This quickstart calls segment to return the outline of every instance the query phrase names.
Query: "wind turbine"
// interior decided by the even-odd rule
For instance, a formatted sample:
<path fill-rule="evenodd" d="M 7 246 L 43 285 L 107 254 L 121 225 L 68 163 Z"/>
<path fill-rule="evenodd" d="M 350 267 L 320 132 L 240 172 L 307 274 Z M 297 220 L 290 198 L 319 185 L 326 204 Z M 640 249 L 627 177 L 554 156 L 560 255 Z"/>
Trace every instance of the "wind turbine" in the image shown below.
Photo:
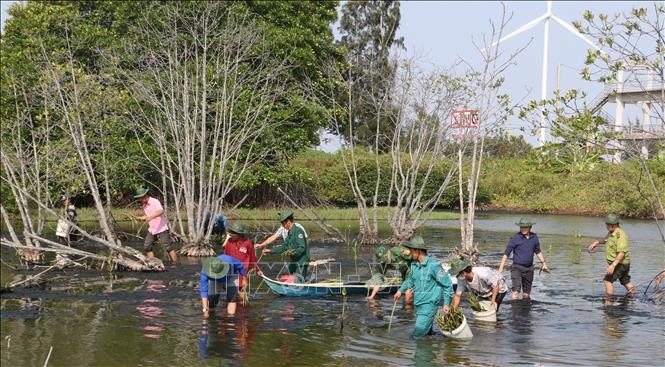
<path fill-rule="evenodd" d="M 552 12 L 552 1 L 547 1 L 547 11 L 539 17 L 529 22 L 492 44 L 494 46 L 505 41 L 538 25 L 541 21 L 544 22 L 544 37 L 543 60 L 542 68 L 541 91 L 541 100 L 547 99 L 548 58 L 549 48 L 549 32 L 550 20 L 553 20 L 558 23 L 564 28 L 578 37 L 587 43 L 595 49 L 600 51 L 600 48 L 587 38 L 571 25 L 556 16 Z M 542 113 L 539 141 L 540 145 L 544 145 L 546 139 L 544 125 L 545 116 Z"/>

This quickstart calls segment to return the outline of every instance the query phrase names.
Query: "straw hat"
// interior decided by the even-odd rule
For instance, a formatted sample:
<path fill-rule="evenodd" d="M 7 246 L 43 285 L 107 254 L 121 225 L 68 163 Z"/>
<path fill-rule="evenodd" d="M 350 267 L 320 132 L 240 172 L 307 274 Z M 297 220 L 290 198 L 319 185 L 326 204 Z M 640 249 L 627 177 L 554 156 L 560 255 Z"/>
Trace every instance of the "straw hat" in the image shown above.
<path fill-rule="evenodd" d="M 451 265 L 450 269 L 449 274 L 453 276 L 458 276 L 460 272 L 470 265 L 469 262 L 466 261 L 462 259 L 457 259 L 452 262 Z"/>
<path fill-rule="evenodd" d="M 237 234 L 245 235 L 246 234 L 246 230 L 243 224 L 241 223 L 233 223 L 229 225 L 228 230 L 230 232 Z"/>
<path fill-rule="evenodd" d="M 216 257 L 210 257 L 205 260 L 203 264 L 203 272 L 210 278 L 215 279 L 219 279 L 224 277 L 228 274 L 230 267 L 228 263 Z"/>
<path fill-rule="evenodd" d="M 149 190 L 146 188 L 140 187 L 138 188 L 137 188 L 133 197 L 136 198 L 141 198 L 145 196 L 148 192 Z"/>
<path fill-rule="evenodd" d="M 410 249 L 418 249 L 427 250 L 425 243 L 422 237 L 420 236 L 416 236 L 405 242 L 401 245 Z"/>
<path fill-rule="evenodd" d="M 388 250 L 383 246 L 379 246 L 375 251 L 375 256 L 378 262 L 382 263 L 386 262 Z"/>
<path fill-rule="evenodd" d="M 605 222 L 607 224 L 613 224 L 611 225 L 619 224 L 619 219 L 617 215 L 613 213 L 611 213 L 606 217 Z"/>
<path fill-rule="evenodd" d="M 288 210 L 278 213 L 278 218 L 280 222 L 283 222 L 288 219 L 293 217 L 294 213 L 290 210 Z"/>
<path fill-rule="evenodd" d="M 515 224 L 521 228 L 526 227 L 532 227 L 535 223 L 536 222 L 532 222 L 530 219 L 523 217 L 521 217 L 519 222 L 515 223 Z"/>

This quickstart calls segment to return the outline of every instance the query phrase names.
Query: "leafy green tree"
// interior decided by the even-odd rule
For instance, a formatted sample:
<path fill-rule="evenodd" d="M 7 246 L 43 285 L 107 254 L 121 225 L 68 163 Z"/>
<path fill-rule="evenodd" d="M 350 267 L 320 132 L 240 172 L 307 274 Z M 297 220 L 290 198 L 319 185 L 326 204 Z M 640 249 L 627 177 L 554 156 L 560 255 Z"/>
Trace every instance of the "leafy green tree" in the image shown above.
<path fill-rule="evenodd" d="M 341 39 L 340 44 L 345 51 L 348 68 L 345 78 L 351 92 L 347 102 L 351 104 L 349 110 L 352 116 L 348 120 L 352 127 L 344 126 L 340 129 L 347 139 L 352 139 L 359 144 L 369 146 L 379 151 L 385 151 L 393 134 L 394 127 L 389 123 L 390 115 L 396 112 L 391 104 L 392 96 L 388 94 L 394 82 L 397 64 L 391 58 L 391 52 L 396 49 L 404 48 L 403 37 L 395 37 L 401 18 L 399 1 L 373 1 L 349 1 L 343 4 L 340 26 Z"/>
<path fill-rule="evenodd" d="M 19 3 L 12 5 L 9 9 L 9 17 L 3 31 L 1 47 L 0 115 L 5 122 L 14 117 L 17 104 L 24 114 L 29 114 L 36 124 L 44 124 L 48 115 L 40 85 L 42 76 L 39 71 L 46 57 L 56 63 L 64 63 L 69 54 L 73 55 L 76 64 L 83 76 L 94 76 L 91 80 L 102 85 L 97 97 L 100 108 L 93 108 L 102 123 L 92 126 L 98 133 L 90 132 L 90 136 L 97 136 L 91 147 L 95 165 L 101 164 L 103 156 L 109 158 L 103 168 L 107 177 L 115 177 L 106 186 L 107 190 L 117 194 L 134 185 L 137 180 L 135 175 L 128 175 L 128 157 L 137 156 L 126 149 L 135 145 L 126 144 L 126 140 L 135 138 L 128 131 L 123 121 L 118 121 L 111 116 L 121 115 L 126 106 L 120 86 L 111 84 L 109 76 L 105 72 L 105 57 L 112 50 L 118 47 L 127 33 L 128 26 L 139 17 L 141 4 L 134 2 L 109 2 L 89 1 L 73 2 L 50 1 Z M 51 200 L 63 193 L 85 195 L 88 191 L 80 174 L 75 169 L 75 160 L 71 159 L 71 144 L 61 130 L 50 128 L 50 143 L 59 160 L 58 169 L 51 172 Z M 19 82 L 21 90 L 19 102 L 11 91 L 14 82 Z M 50 111 L 51 120 L 58 121 L 57 111 Z"/>
<path fill-rule="evenodd" d="M 587 66 L 582 73 L 583 78 L 611 85 L 618 81 L 631 88 L 637 87 L 649 98 L 641 103 L 644 109 L 649 111 L 649 116 L 654 129 L 662 133 L 665 122 L 665 5 L 661 2 L 654 2 L 648 7 L 633 8 L 630 12 L 610 15 L 603 13 L 595 14 L 587 10 L 583 15 L 584 20 L 572 23 L 579 31 L 592 37 L 602 46 L 604 52 L 589 50 L 585 62 Z M 655 195 L 643 195 L 643 199 L 648 202 L 652 210 L 652 215 L 660 232 L 662 240 L 665 244 L 665 230 L 657 218 L 665 218 L 665 203 L 641 149 L 627 142 L 622 152 L 639 160 Z M 639 186 L 639 180 L 635 185 Z"/>
<path fill-rule="evenodd" d="M 296 153 L 320 144 L 320 131 L 328 124 L 323 109 L 331 108 L 307 97 L 309 93 L 318 93 L 332 82 L 325 75 L 322 69 L 324 61 L 341 59 L 341 54 L 334 42 L 331 26 L 337 19 L 337 10 L 338 1 L 248 1 L 241 4 L 241 8 L 246 8 L 252 19 L 265 28 L 267 42 L 272 45 L 274 57 L 285 60 L 292 67 L 289 71 L 289 79 L 286 94 L 277 102 L 273 117 L 283 122 L 280 126 L 265 133 L 261 143 L 272 147 L 275 163 L 282 158 L 287 159 Z M 303 93 L 305 83 L 314 89 Z"/>
<path fill-rule="evenodd" d="M 607 148 L 608 143 L 615 137 L 615 133 L 607 127 L 607 122 L 600 116 L 591 112 L 584 103 L 580 105 L 578 96 L 583 97 L 574 89 L 562 96 L 558 96 L 552 99 L 540 101 L 533 101 L 520 111 L 520 118 L 534 123 L 534 128 L 538 128 L 540 113 L 544 112 L 545 116 L 553 141 L 534 151 L 531 156 L 540 167 L 544 167 L 556 172 L 578 172 L 591 170 L 602 160 L 602 156 L 611 152 Z"/>

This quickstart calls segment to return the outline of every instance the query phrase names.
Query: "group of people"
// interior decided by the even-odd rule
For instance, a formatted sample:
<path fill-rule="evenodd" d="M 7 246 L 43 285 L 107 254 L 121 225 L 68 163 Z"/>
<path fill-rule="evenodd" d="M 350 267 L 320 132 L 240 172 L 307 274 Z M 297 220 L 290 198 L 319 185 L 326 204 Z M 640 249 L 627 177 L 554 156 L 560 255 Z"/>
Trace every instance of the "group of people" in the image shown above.
<path fill-rule="evenodd" d="M 512 254 L 512 264 L 510 270 L 512 299 L 519 299 L 520 292 L 525 300 L 530 298 L 534 276 L 534 256 L 541 262 L 541 271 L 549 272 L 549 268 L 540 245 L 539 237 L 530 230 L 535 223 L 522 217 L 517 224 L 519 231 L 510 237 L 499 266 L 498 270 L 483 266 L 474 266 L 464 259 L 453 260 L 447 272 L 441 264 L 427 254 L 427 248 L 422 237 L 418 236 L 390 249 L 380 246 L 375 250 L 376 266 L 373 276 L 366 284 L 374 286 L 368 298 L 374 299 L 382 285 L 386 285 L 386 276 L 391 269 L 400 275 L 401 286 L 394 296 L 395 303 L 404 295 L 405 301 L 414 305 L 416 310 L 416 319 L 413 337 L 421 337 L 432 333 L 433 322 L 439 309 L 445 314 L 460 305 L 463 292 L 473 292 L 481 299 L 490 302 L 497 311 L 509 289 L 503 275 L 503 270 Z M 293 276 L 292 281 L 299 283 L 307 281 L 310 252 L 307 242 L 308 236 L 303 226 L 295 222 L 292 210 L 278 213 L 278 219 L 281 225 L 278 230 L 264 241 L 254 246 L 246 236 L 246 230 L 241 223 L 228 223 L 225 217 L 208 215 L 206 223 L 212 222 L 214 234 L 227 234 L 222 254 L 204 260 L 200 275 L 200 296 L 203 315 L 207 317 L 210 309 L 219 303 L 220 295 L 225 293 L 228 314 L 235 314 L 238 299 L 244 296 L 250 270 L 262 275 L 254 249 L 262 249 L 261 254 L 282 254 L 288 261 L 288 273 Z M 587 248 L 590 253 L 599 245 L 605 244 L 605 252 L 608 265 L 604 279 L 606 295 L 613 295 L 613 283 L 618 280 L 631 295 L 636 290 L 630 279 L 630 262 L 628 237 L 620 225 L 617 215 L 609 214 L 605 221 L 608 235 L 591 243 Z M 147 189 L 139 188 L 133 196 L 142 202 L 144 215 L 137 218 L 147 222 L 149 226 L 144 241 L 144 250 L 147 257 L 154 257 L 153 247 L 157 238 L 163 244 L 173 264 L 177 263 L 177 258 L 162 205 L 157 199 L 150 196 Z M 67 219 L 75 222 L 75 209 L 69 197 L 63 197 Z M 265 248 L 280 237 L 283 244 L 270 248 Z M 457 285 L 454 289 L 450 276 L 457 278 Z"/>
<path fill-rule="evenodd" d="M 200 275 L 200 296 L 203 315 L 207 318 L 210 309 L 218 305 L 221 294 L 225 294 L 227 303 L 227 313 L 235 314 L 238 300 L 244 298 L 248 283 L 248 273 L 253 270 L 259 275 L 264 275 L 258 265 L 255 249 L 263 248 L 262 253 L 284 254 L 288 259 L 288 273 L 294 275 L 296 280 L 302 282 L 307 278 L 310 256 L 306 232 L 302 225 L 295 223 L 292 210 L 277 214 L 281 225 L 278 230 L 264 241 L 254 246 L 246 236 L 245 227 L 240 223 L 229 223 L 223 215 L 206 215 L 205 226 L 212 226 L 211 233 L 220 235 L 226 233 L 227 237 L 223 244 L 223 253 L 215 257 L 211 257 L 204 260 Z M 134 196 L 142 202 L 144 215 L 136 218 L 147 222 L 149 226 L 144 241 L 144 251 L 147 257 L 154 257 L 153 247 L 157 239 L 162 243 L 174 266 L 178 260 L 170 234 L 167 220 L 162 206 L 158 199 L 151 197 L 146 188 L 138 188 Z M 264 248 L 279 238 L 283 239 L 283 244 L 270 248 Z"/>
<path fill-rule="evenodd" d="M 440 264 L 429 257 L 422 238 L 417 236 L 403 244 L 387 250 L 380 246 L 375 252 L 377 270 L 368 283 L 377 285 L 368 298 L 373 299 L 379 288 L 378 284 L 383 284 L 388 270 L 398 270 L 403 280 L 402 285 L 394 297 L 395 302 L 401 298 L 403 294 L 407 295 L 406 302 L 413 302 L 416 309 L 416 320 L 413 336 L 420 337 L 432 333 L 432 326 L 439 308 L 445 314 L 460 306 L 462 295 L 466 292 L 473 292 L 479 299 L 490 302 L 497 312 L 509 288 L 502 274 L 508 259 L 512 254 L 512 263 L 510 273 L 512 299 L 518 299 L 521 293 L 524 299 L 530 298 L 534 276 L 534 256 L 541 262 L 541 271 L 549 272 L 549 268 L 540 245 L 539 237 L 531 229 L 535 223 L 522 217 L 517 224 L 520 230 L 510 238 L 505 250 L 498 270 L 483 266 L 474 266 L 464 259 L 457 259 L 452 262 L 448 273 Z M 607 236 L 595 241 L 587 247 L 590 253 L 600 244 L 606 244 L 606 258 L 608 265 L 604 281 L 606 294 L 610 297 L 613 293 L 613 283 L 618 280 L 626 289 L 628 294 L 633 294 L 635 289 L 630 280 L 630 262 L 628 237 L 620 226 L 618 217 L 614 214 L 609 214 L 606 219 Z M 453 287 L 449 275 L 457 278 L 457 287 Z"/>

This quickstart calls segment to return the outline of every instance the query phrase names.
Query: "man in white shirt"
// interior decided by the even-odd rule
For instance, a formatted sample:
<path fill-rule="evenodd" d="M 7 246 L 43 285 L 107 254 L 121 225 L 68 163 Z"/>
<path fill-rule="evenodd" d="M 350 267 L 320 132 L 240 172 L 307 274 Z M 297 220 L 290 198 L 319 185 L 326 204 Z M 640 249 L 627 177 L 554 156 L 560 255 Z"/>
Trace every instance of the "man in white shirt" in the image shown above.
<path fill-rule="evenodd" d="M 484 300 L 488 300 L 495 304 L 497 311 L 508 289 L 503 278 L 498 271 L 485 266 L 471 266 L 466 260 L 455 260 L 451 265 L 450 274 L 458 278 L 457 288 L 452 303 L 453 307 L 458 307 L 460 303 L 462 294 L 466 291 L 472 291 L 480 298 Z"/>
<path fill-rule="evenodd" d="M 278 230 L 264 241 L 255 245 L 254 248 L 261 248 L 266 246 L 270 244 L 280 237 L 285 240 L 288 235 L 289 231 L 282 224 Z M 285 217 L 285 220 L 293 220 L 293 211 L 285 211 L 287 212 L 281 213 L 282 217 Z M 301 224 L 294 222 L 292 225 L 301 228 L 307 240 L 308 236 L 304 228 Z"/>

